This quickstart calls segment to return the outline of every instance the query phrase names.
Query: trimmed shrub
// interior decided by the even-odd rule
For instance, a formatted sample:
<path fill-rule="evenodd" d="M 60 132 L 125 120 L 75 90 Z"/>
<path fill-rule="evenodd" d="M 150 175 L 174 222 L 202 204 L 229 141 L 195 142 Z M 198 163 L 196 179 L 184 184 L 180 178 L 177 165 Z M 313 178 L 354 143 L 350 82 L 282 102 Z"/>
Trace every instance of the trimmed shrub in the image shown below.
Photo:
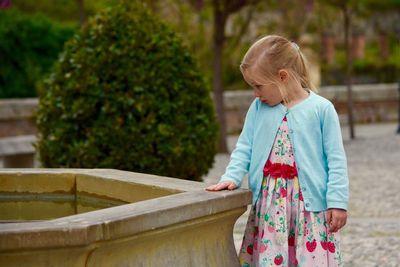
<path fill-rule="evenodd" d="M 57 58 L 62 49 L 64 42 L 73 35 L 74 29 L 56 24 L 43 15 L 35 15 L 33 16 L 25 15 L 14 9 L 2 11 L 0 17 L 0 98 L 8 98 L 31 97 L 36 96 L 36 84 L 50 68 Z"/>
<path fill-rule="evenodd" d="M 67 43 L 63 54 L 50 76 L 43 84 L 40 91 L 40 103 L 37 115 L 37 122 L 40 133 L 38 146 L 41 162 L 46 167 L 99 168 L 111 168 L 162 175 L 199 181 L 212 165 L 216 151 L 217 129 L 214 109 L 210 93 L 196 64 L 178 36 L 140 3 L 124 1 L 121 4 L 94 17 L 83 30 Z"/>

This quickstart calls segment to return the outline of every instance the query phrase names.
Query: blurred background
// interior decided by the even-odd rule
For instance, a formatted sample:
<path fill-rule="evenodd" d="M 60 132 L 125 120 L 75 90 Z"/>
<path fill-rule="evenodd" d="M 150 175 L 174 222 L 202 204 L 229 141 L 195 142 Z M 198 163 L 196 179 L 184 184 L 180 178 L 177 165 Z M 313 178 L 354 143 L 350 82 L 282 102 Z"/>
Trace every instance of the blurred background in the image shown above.
<path fill-rule="evenodd" d="M 167 0 L 147 0 L 146 3 L 151 10 L 169 24 L 181 35 L 199 62 L 203 72 L 211 84 L 213 73 L 212 59 L 215 45 L 223 44 L 223 61 L 222 82 L 225 90 L 241 90 L 247 88 L 238 69 L 241 58 L 252 42 L 261 36 L 268 34 L 278 34 L 298 43 L 307 53 L 315 71 L 313 79 L 316 86 L 345 84 L 346 49 L 344 32 L 345 12 L 350 17 L 352 26 L 351 41 L 351 52 L 353 59 L 353 82 L 358 84 L 395 82 L 399 78 L 400 52 L 399 44 L 400 26 L 399 10 L 400 2 L 396 0 L 377 1 L 372 0 L 356 1 L 325 0 L 275 1 L 250 0 L 246 1 Z M 1 98 L 36 97 L 35 82 L 43 76 L 61 51 L 64 43 L 91 17 L 105 9 L 118 3 L 118 0 L 67 0 L 51 1 L 41 0 L 35 1 L 13 0 L 9 8 L 1 12 L 1 50 L 2 54 L 1 75 Z"/>
<path fill-rule="evenodd" d="M 196 60 L 207 83 L 213 91 L 220 127 L 219 151 L 227 153 L 226 134 L 240 132 L 244 114 L 251 98 L 238 104 L 233 100 L 226 101 L 226 97 L 235 96 L 234 92 L 249 89 L 243 80 L 238 67 L 245 52 L 256 39 L 267 34 L 280 34 L 297 43 L 310 62 L 312 81 L 322 94 L 334 102 L 343 123 L 351 123 L 351 137 L 355 137 L 353 124 L 380 121 L 395 121 L 398 116 L 397 85 L 400 74 L 400 0 L 377 1 L 373 0 L 354 1 L 346 0 L 302 0 L 298 1 L 250 0 L 225 1 L 187 0 L 147 0 L 142 2 L 180 35 Z M 48 73 L 63 49 L 63 44 L 84 26 L 87 20 L 104 10 L 118 4 L 119 0 L 70 0 L 48 1 L 5 0 L 0 15 L 0 98 L 36 98 L 38 84 Z M 0 136 L 5 137 L 12 130 L 3 128 L 0 132 Z M 366 86 L 356 87 L 353 94 L 352 84 Z"/>

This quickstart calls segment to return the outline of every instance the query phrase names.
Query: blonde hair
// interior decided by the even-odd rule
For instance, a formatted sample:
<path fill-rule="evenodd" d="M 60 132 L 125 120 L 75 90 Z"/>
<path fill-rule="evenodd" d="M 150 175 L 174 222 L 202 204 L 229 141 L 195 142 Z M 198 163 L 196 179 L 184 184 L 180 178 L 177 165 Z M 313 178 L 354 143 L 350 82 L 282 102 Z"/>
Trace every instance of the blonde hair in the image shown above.
<path fill-rule="evenodd" d="M 307 88 L 313 91 L 317 91 L 311 82 L 306 58 L 305 57 L 296 44 L 283 37 L 275 35 L 269 35 L 260 39 L 253 44 L 246 53 L 240 66 L 240 69 L 246 81 L 250 84 L 249 78 L 257 83 L 262 85 L 269 83 L 276 85 L 280 92 L 283 100 L 286 103 L 290 102 L 288 95 L 287 88 L 280 82 L 278 72 L 282 69 L 286 69 L 290 76 L 299 82 L 303 88 Z"/>

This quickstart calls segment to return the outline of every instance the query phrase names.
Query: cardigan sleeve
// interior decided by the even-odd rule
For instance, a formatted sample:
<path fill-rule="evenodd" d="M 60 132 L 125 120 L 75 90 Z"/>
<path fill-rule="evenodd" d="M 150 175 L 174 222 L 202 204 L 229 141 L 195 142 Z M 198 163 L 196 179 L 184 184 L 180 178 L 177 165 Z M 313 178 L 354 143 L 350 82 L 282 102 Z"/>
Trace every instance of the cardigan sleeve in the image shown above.
<path fill-rule="evenodd" d="M 342 137 L 338 115 L 332 103 L 328 103 L 330 104 L 325 108 L 324 112 L 322 128 L 323 132 L 323 146 L 327 161 L 328 173 L 327 196 L 326 194 L 327 204 L 327 208 L 339 208 L 347 210 L 349 193 L 349 186 L 347 168 L 347 163 Z"/>
<path fill-rule="evenodd" d="M 251 104 L 247 113 L 242 131 L 239 137 L 234 150 L 231 155 L 230 161 L 225 171 L 220 180 L 220 182 L 227 181 L 231 181 L 235 183 L 239 187 L 241 186 L 244 175 L 248 173 L 251 157 L 253 138 L 254 127 L 254 123 L 259 103 L 258 97 Z"/>

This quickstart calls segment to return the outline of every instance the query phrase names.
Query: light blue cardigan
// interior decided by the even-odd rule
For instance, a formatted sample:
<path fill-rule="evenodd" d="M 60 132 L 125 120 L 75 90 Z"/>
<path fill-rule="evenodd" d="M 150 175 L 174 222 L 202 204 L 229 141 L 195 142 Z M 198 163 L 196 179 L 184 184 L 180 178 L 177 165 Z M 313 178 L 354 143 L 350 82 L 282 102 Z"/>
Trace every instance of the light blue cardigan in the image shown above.
<path fill-rule="evenodd" d="M 257 97 L 252 103 L 247 113 L 243 128 L 231 157 L 230 161 L 220 181 L 232 181 L 240 188 L 245 173 L 249 173 L 249 187 L 253 195 L 252 204 L 256 203 L 260 190 L 263 177 L 263 168 L 271 150 L 278 128 L 286 114 L 289 131 L 289 136 L 292 145 L 297 168 L 299 181 L 301 187 L 306 211 L 321 211 L 330 208 L 339 208 L 347 210 L 348 202 L 348 183 L 347 164 L 338 116 L 334 107 L 330 101 L 311 91 L 310 95 L 303 101 L 288 109 L 282 103 L 272 107 L 262 103 Z"/>

